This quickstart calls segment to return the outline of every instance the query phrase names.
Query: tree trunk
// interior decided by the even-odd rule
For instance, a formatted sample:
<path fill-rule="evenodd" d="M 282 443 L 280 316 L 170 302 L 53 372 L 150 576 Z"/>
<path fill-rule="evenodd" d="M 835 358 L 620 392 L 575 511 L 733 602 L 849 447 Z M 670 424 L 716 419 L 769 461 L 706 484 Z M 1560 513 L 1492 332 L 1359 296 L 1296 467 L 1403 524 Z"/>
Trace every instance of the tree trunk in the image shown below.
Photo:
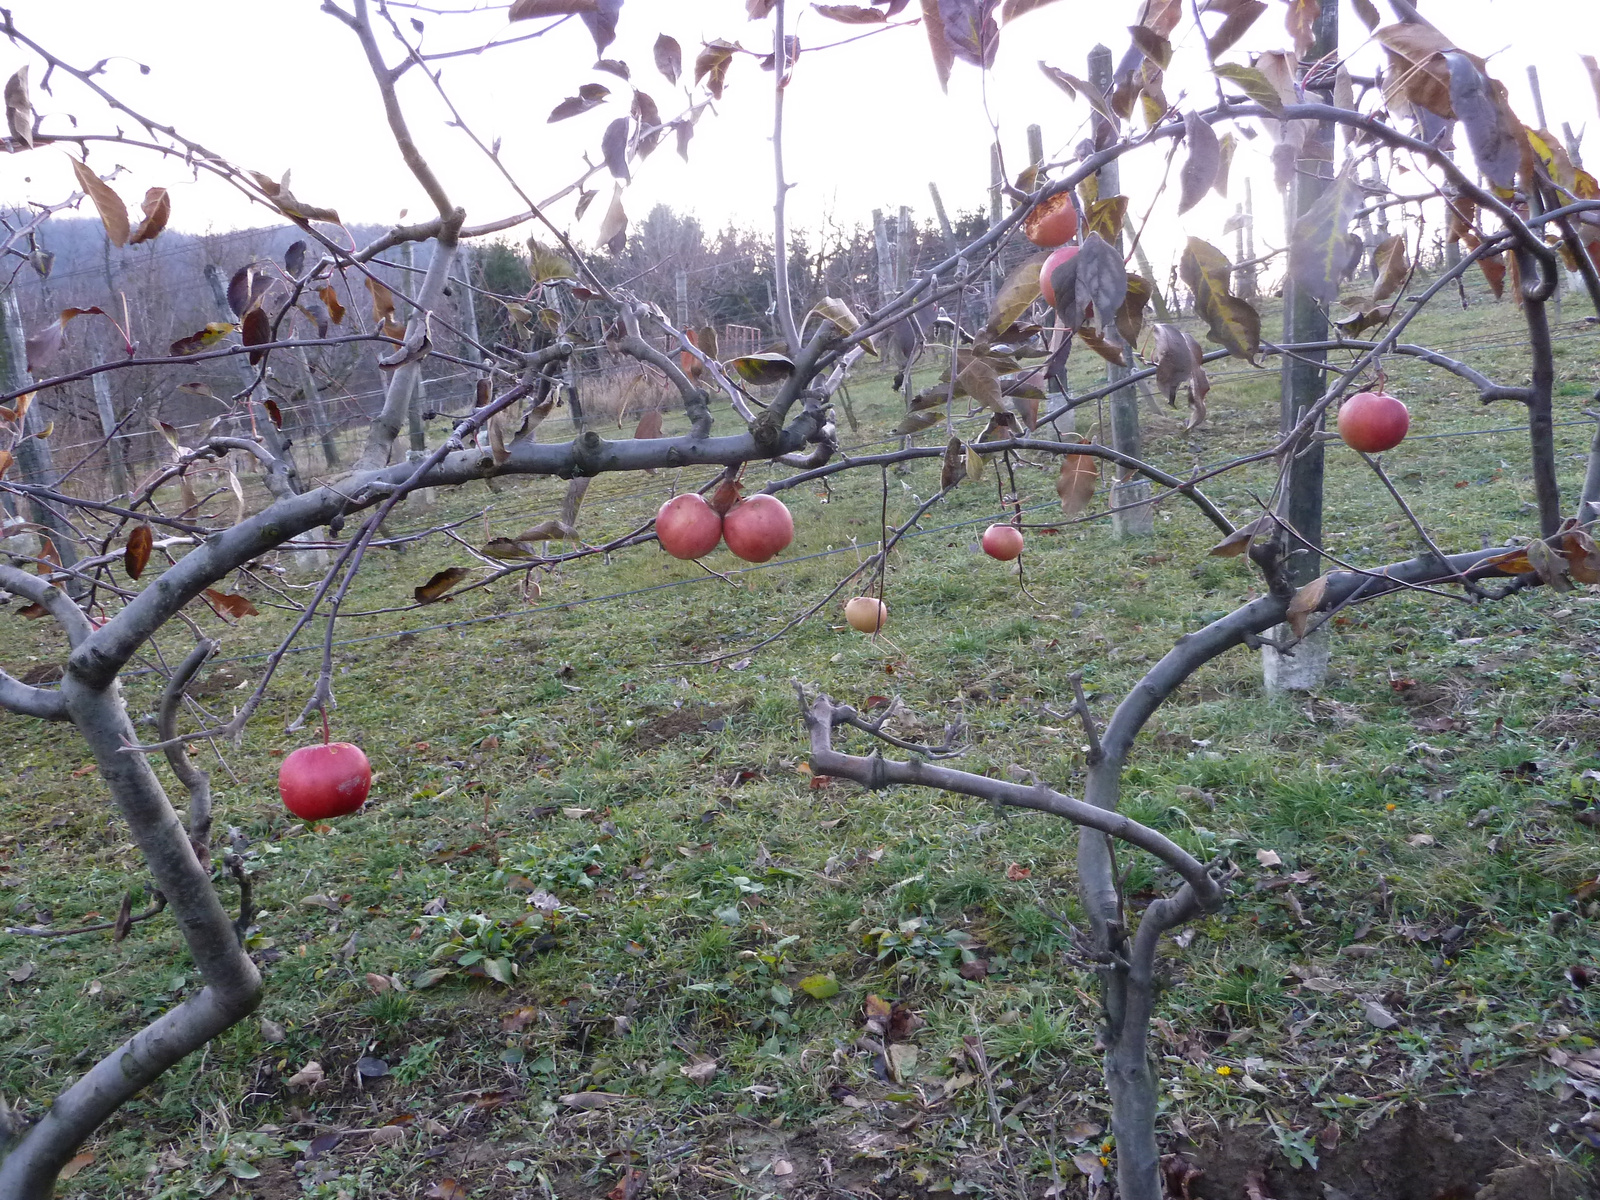
<path fill-rule="evenodd" d="M 121 752 L 124 745 L 139 741 L 115 682 L 102 691 L 77 680 L 71 659 L 61 689 L 73 721 L 93 752 L 100 772 L 143 855 L 158 889 L 166 898 L 206 986 L 151 1023 L 93 1067 L 57 1098 L 43 1118 L 26 1131 L 0 1163 L 0 1196 L 8 1200 L 49 1200 L 58 1173 L 105 1119 L 174 1064 L 247 1016 L 259 1002 L 261 979 L 146 756 Z"/>

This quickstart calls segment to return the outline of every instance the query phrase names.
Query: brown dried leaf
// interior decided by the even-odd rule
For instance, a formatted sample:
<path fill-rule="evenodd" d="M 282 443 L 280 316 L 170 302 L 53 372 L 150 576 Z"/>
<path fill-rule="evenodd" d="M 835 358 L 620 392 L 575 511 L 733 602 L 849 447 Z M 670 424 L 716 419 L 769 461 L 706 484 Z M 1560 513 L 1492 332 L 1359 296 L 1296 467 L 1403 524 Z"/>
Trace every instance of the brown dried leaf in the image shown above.
<path fill-rule="evenodd" d="M 1095 493 L 1099 479 L 1099 460 L 1096 456 L 1080 454 L 1063 455 L 1056 487 L 1064 516 L 1070 519 L 1076 517 L 1086 510 Z"/>
<path fill-rule="evenodd" d="M 956 377 L 956 382 L 965 392 L 996 413 L 1007 411 L 998 375 L 988 362 L 979 358 L 972 358 Z"/>
<path fill-rule="evenodd" d="M 602 222 L 599 232 L 599 242 L 613 254 L 618 254 L 624 249 L 628 224 L 628 218 L 622 204 L 622 187 L 618 183 L 614 188 L 613 198 Z"/>
<path fill-rule="evenodd" d="M 1373 295 L 1375 301 L 1384 300 L 1399 290 L 1409 274 L 1406 240 L 1404 234 L 1395 234 L 1386 239 L 1374 249 L 1373 259 L 1377 274 Z"/>
<path fill-rule="evenodd" d="M 34 147 L 33 129 L 35 117 L 29 96 L 28 80 L 29 68 L 25 63 L 5 84 L 4 97 L 8 129 L 11 137 L 30 150 Z"/>
<path fill-rule="evenodd" d="M 333 284 L 329 283 L 317 288 L 317 294 L 326 307 L 333 324 L 342 325 L 346 310 L 340 302 Z"/>
<path fill-rule="evenodd" d="M 384 283 L 369 275 L 363 278 L 372 300 L 374 322 L 381 325 L 387 325 L 392 323 L 396 308 L 396 303 L 392 292 Z"/>
<path fill-rule="evenodd" d="M 1329 576 L 1325 574 L 1297 589 L 1286 611 L 1286 617 L 1296 638 L 1305 638 L 1310 616 L 1318 611 L 1324 602 Z"/>
<path fill-rule="evenodd" d="M 659 70 L 672 84 L 676 84 L 682 70 L 682 53 L 680 44 L 673 38 L 663 32 L 655 42 L 653 50 L 655 62 Z"/>
<path fill-rule="evenodd" d="M 721 99 L 727 73 L 734 55 L 740 48 L 737 44 L 726 42 L 720 38 L 705 44 L 695 63 L 694 81 L 697 86 L 704 77 L 708 90 L 714 99 Z"/>
<path fill-rule="evenodd" d="M 1235 530 L 1209 551 L 1210 556 L 1223 557 L 1237 557 L 1245 553 L 1256 536 L 1270 533 L 1274 527 L 1274 523 L 1269 516 L 1262 516 L 1256 520 Z"/>
<path fill-rule="evenodd" d="M 965 446 L 961 439 L 953 436 L 948 442 L 942 462 L 940 484 L 941 490 L 946 490 L 961 483 L 966 477 L 965 464 Z"/>
<path fill-rule="evenodd" d="M 102 180 L 84 163 L 76 159 L 70 159 L 78 185 L 89 197 L 98 211 L 106 233 L 113 245 L 121 247 L 127 244 L 130 231 L 130 224 L 126 205 L 112 188 Z"/>
<path fill-rule="evenodd" d="M 434 603 L 442 599 L 456 584 L 469 575 L 469 570 L 461 567 L 452 567 L 437 572 L 424 584 L 414 589 L 413 594 L 415 602 L 424 605 Z M 532 540 L 525 538 L 518 540 Z"/>
<path fill-rule="evenodd" d="M 259 615 L 258 611 L 252 603 L 242 595 L 221 592 L 215 589 L 207 589 L 203 593 L 203 597 L 218 616 L 227 616 L 237 619 L 247 616 Z"/>
<path fill-rule="evenodd" d="M 883 10 L 852 5 L 829 5 L 813 4 L 813 8 L 821 15 L 829 19 L 847 24 L 881 24 L 887 21 L 887 15 Z"/>
<path fill-rule="evenodd" d="M 1600 553 L 1592 536 L 1583 529 L 1573 528 L 1562 533 L 1562 550 L 1567 559 L 1567 573 L 1575 582 L 1585 584 L 1600 584 Z"/>
<path fill-rule="evenodd" d="M 597 10 L 596 0 L 517 0 L 511 6 L 508 16 L 509 21 L 516 21 L 549 17 L 593 13 Z"/>
<path fill-rule="evenodd" d="M 1573 585 L 1566 575 L 1567 564 L 1565 558 L 1554 550 L 1542 539 L 1534 539 L 1523 549 L 1532 569 L 1544 583 L 1559 592 L 1571 591 Z"/>
<path fill-rule="evenodd" d="M 636 439 L 655 439 L 663 436 L 663 413 L 659 410 L 649 410 L 642 415 L 632 436 Z"/>
<path fill-rule="evenodd" d="M 124 556 L 124 564 L 126 572 L 131 579 L 136 580 L 141 576 L 147 565 L 153 549 L 153 532 L 149 524 L 141 524 L 130 532 L 125 545 Z"/>
<path fill-rule="evenodd" d="M 241 341 L 246 346 L 258 346 L 272 341 L 272 322 L 265 310 L 257 306 L 251 308 L 244 316 L 241 329 Z M 251 366 L 257 365 L 266 357 L 267 351 L 252 349 L 247 356 Z"/>
<path fill-rule="evenodd" d="M 170 217 L 171 205 L 169 194 L 165 188 L 151 187 L 146 193 L 141 205 L 144 217 L 137 228 L 133 231 L 128 244 L 136 245 L 154 240 L 165 228 Z"/>
<path fill-rule="evenodd" d="M 1199 202 L 1215 183 L 1221 166 L 1221 154 L 1220 143 L 1211 125 L 1196 112 L 1192 111 L 1185 114 L 1185 141 L 1189 148 L 1187 157 L 1180 173 L 1181 196 L 1178 209 L 1180 216 Z"/>
<path fill-rule="evenodd" d="M 1208 37 L 1206 46 L 1208 58 L 1212 60 L 1235 44 L 1268 7 L 1262 0 L 1230 0 L 1225 4 L 1211 3 L 1210 9 L 1226 11 L 1227 16 L 1216 32 Z"/>
<path fill-rule="evenodd" d="M 541 522 L 517 535 L 516 541 L 527 543 L 549 540 L 581 540 L 577 531 L 572 525 L 559 519 L 553 518 Z"/>

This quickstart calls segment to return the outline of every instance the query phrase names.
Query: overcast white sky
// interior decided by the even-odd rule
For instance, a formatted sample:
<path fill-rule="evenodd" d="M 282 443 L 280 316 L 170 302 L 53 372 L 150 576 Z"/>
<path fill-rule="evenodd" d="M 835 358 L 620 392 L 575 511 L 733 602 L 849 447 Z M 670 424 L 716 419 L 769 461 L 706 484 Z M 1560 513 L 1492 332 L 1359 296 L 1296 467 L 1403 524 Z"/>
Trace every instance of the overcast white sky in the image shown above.
<path fill-rule="evenodd" d="M 306 202 L 337 208 L 346 220 L 384 222 L 429 211 L 383 126 L 378 96 L 353 36 L 311 0 L 259 0 L 251 4 L 196 0 L 13 0 L 14 20 L 28 34 L 81 66 L 109 57 L 104 84 L 128 102 L 245 166 L 276 176 L 292 167 L 295 192 Z M 996 120 L 1012 173 L 1026 158 L 1025 126 L 1042 125 L 1047 155 L 1061 158 L 1084 134 L 1088 107 L 1069 100 L 1038 71 L 1039 59 L 1083 75 L 1088 49 L 1101 40 L 1120 58 L 1140 0 L 1061 0 L 1008 25 L 987 84 L 976 69 L 957 62 L 948 96 L 939 91 L 921 28 L 892 30 L 843 47 L 801 56 L 789 91 L 787 144 L 792 226 L 814 227 L 826 212 L 850 224 L 907 203 L 921 219 L 931 214 L 927 183 L 937 181 L 950 211 L 987 204 L 989 116 Z M 481 137 L 503 139 L 505 160 L 536 199 L 574 179 L 585 150 L 597 158 L 601 131 L 627 104 L 627 84 L 591 69 L 595 48 L 584 26 L 572 19 L 541 39 L 443 63 L 443 84 Z M 1588 157 L 1600 165 L 1600 114 L 1579 54 L 1600 54 L 1600 4 L 1587 0 L 1424 0 L 1419 7 L 1462 47 L 1489 58 L 1524 121 L 1535 123 L 1526 67 L 1537 62 L 1550 123 L 1589 127 Z M 768 224 L 771 204 L 771 76 L 743 57 L 732 66 L 723 101 L 701 119 L 686 166 L 667 140 L 640 169 L 624 203 L 636 218 L 658 200 L 695 213 L 706 223 Z M 627 0 L 610 57 L 625 59 L 666 118 L 684 107 L 686 77 L 674 89 L 655 69 L 650 48 L 662 30 L 681 41 L 689 74 L 701 41 L 717 37 L 770 48 L 770 24 L 748 22 L 743 0 Z M 448 119 L 427 81 L 413 70 L 404 80 L 403 95 L 418 141 L 472 221 L 488 220 L 521 205 Z M 102 174 L 119 162 L 132 170 L 116 186 L 131 204 L 156 183 L 172 190 L 174 227 L 199 232 L 262 223 L 270 218 L 209 178 L 197 182 L 174 163 L 119 147 L 100 147 L 90 160 Z M 43 149 L 0 160 L 0 198 L 56 200 L 73 188 L 63 152 Z M 465 18 L 394 9 L 409 36 L 412 15 L 425 20 L 425 50 L 446 50 L 538 27 L 532 22 L 508 26 L 503 5 Z M 1175 188 L 1159 203 L 1149 236 L 1158 263 L 1190 233 L 1220 241 L 1220 224 L 1242 189 L 1213 198 L 1178 218 Z M 76 83 L 57 75 L 54 97 L 40 94 L 34 66 L 35 106 L 55 130 L 74 112 L 84 130 L 118 125 Z M 1177 52 L 1167 96 L 1212 94 L 1196 32 L 1188 19 L 1173 34 Z M 1242 145 L 1233 174 L 1253 173 L 1264 241 L 1279 245 L 1266 137 Z M 591 79 L 613 87 L 612 100 L 587 114 L 550 126 L 545 118 L 557 102 Z M 1285 47 L 1284 3 L 1276 1 L 1227 59 L 1246 62 L 1247 51 Z M 1123 177 L 1137 219 L 1160 176 L 1164 148 L 1130 160 Z M 791 0 L 802 45 L 820 45 L 861 31 L 829 21 Z M 1379 58 L 1348 1 L 1341 14 L 1343 45 L 1360 72 Z M 591 241 L 606 204 L 602 196 L 573 232 Z M 0 67 L 8 73 L 24 60 L 21 51 L 0 43 Z M 571 222 L 571 199 L 551 210 L 558 222 Z M 466 6 L 472 0 L 432 0 L 438 6 Z"/>

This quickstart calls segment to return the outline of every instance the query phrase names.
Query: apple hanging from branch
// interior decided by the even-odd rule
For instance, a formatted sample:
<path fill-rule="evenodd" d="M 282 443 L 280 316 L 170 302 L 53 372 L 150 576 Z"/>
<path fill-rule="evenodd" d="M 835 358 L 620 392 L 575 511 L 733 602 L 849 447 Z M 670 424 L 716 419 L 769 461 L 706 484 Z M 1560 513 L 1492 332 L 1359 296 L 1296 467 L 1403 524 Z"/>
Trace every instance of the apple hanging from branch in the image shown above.
<path fill-rule="evenodd" d="M 1016 559 L 1023 552 L 1024 538 L 1020 530 L 1010 524 L 993 524 L 984 532 L 981 542 L 983 552 L 1000 561 L 1010 561 Z"/>
<path fill-rule="evenodd" d="M 288 810 L 301 819 L 313 821 L 348 815 L 360 809 L 369 794 L 372 777 L 370 763 L 363 751 L 352 743 L 326 743 L 300 747 L 288 755 L 281 764 L 278 781 L 280 794 Z"/>
<path fill-rule="evenodd" d="M 723 537 L 730 551 L 738 557 L 753 563 L 767 562 L 793 541 L 794 527 L 792 516 L 784 504 L 771 495 L 759 494 L 740 501 L 728 511 L 722 522 Z"/>
<path fill-rule="evenodd" d="M 1367 454 L 1379 453 L 1392 449 L 1403 441 L 1409 429 L 1409 411 L 1400 400 L 1381 391 L 1357 393 L 1345 400 L 1338 410 L 1337 427 L 1340 437 L 1352 448 Z"/>

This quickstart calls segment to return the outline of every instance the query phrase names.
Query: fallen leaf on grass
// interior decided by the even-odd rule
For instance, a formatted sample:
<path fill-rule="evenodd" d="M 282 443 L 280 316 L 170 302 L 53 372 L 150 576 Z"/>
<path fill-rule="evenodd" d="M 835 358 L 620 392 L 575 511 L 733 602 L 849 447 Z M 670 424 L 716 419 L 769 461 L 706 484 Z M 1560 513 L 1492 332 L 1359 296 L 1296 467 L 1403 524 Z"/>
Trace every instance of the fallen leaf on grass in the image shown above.
<path fill-rule="evenodd" d="M 434 1183 L 424 1195 L 427 1200 L 466 1200 L 468 1193 L 465 1187 L 452 1178 L 445 1178 Z"/>
<path fill-rule="evenodd" d="M 8 971 L 8 977 L 15 983 L 24 983 L 35 974 L 37 968 L 33 962 L 28 962 L 17 968 Z"/>
<path fill-rule="evenodd" d="M 679 1072 L 692 1082 L 702 1084 L 709 1082 L 718 1072 L 717 1059 L 701 1055 L 695 1055 L 688 1064 L 679 1067 Z M 563 1102 L 567 1101 L 568 1097 L 563 1097 Z"/>
<path fill-rule="evenodd" d="M 887 1054 L 891 1075 L 895 1082 L 905 1082 L 915 1070 L 918 1058 L 917 1048 L 913 1045 L 901 1043 L 889 1046 Z"/>
<path fill-rule="evenodd" d="M 260 1022 L 260 1034 L 263 1041 L 269 1044 L 283 1043 L 286 1037 L 286 1031 L 282 1025 L 264 1017 Z"/>
<path fill-rule="evenodd" d="M 1418 848 L 1427 847 L 1435 846 L 1435 839 L 1431 834 L 1419 833 L 1407 838 L 1407 845 Z"/>
<path fill-rule="evenodd" d="M 95 1156 L 93 1152 L 83 1152 L 72 1158 L 59 1172 L 57 1178 L 61 1180 L 70 1180 L 95 1161 Z"/>
<path fill-rule="evenodd" d="M 1363 1015 L 1368 1023 L 1382 1030 L 1389 1030 L 1398 1027 L 1400 1022 L 1383 1006 L 1371 1001 L 1365 1001 L 1363 1005 Z"/>
<path fill-rule="evenodd" d="M 781 1177 L 793 1174 L 795 1170 L 793 1163 L 788 1160 L 782 1158 L 773 1160 L 772 1167 L 772 1172 L 774 1176 Z"/>
<path fill-rule="evenodd" d="M 558 1100 L 565 1106 L 587 1111 L 605 1107 L 628 1098 L 625 1095 L 599 1091 L 588 1091 L 561 1095 Z"/>
<path fill-rule="evenodd" d="M 1013 862 L 1008 865 L 1005 872 L 1006 879 L 1010 881 L 1017 881 L 1031 877 L 1031 869 L 1024 867 L 1017 863 Z"/>
<path fill-rule="evenodd" d="M 286 1082 L 289 1087 L 314 1087 L 324 1079 L 324 1070 L 319 1062 L 311 1060 Z"/>
<path fill-rule="evenodd" d="M 1282 865 L 1281 858 L 1275 851 L 1263 848 L 1257 850 L 1255 855 L 1259 865 L 1263 867 L 1276 867 Z"/>

